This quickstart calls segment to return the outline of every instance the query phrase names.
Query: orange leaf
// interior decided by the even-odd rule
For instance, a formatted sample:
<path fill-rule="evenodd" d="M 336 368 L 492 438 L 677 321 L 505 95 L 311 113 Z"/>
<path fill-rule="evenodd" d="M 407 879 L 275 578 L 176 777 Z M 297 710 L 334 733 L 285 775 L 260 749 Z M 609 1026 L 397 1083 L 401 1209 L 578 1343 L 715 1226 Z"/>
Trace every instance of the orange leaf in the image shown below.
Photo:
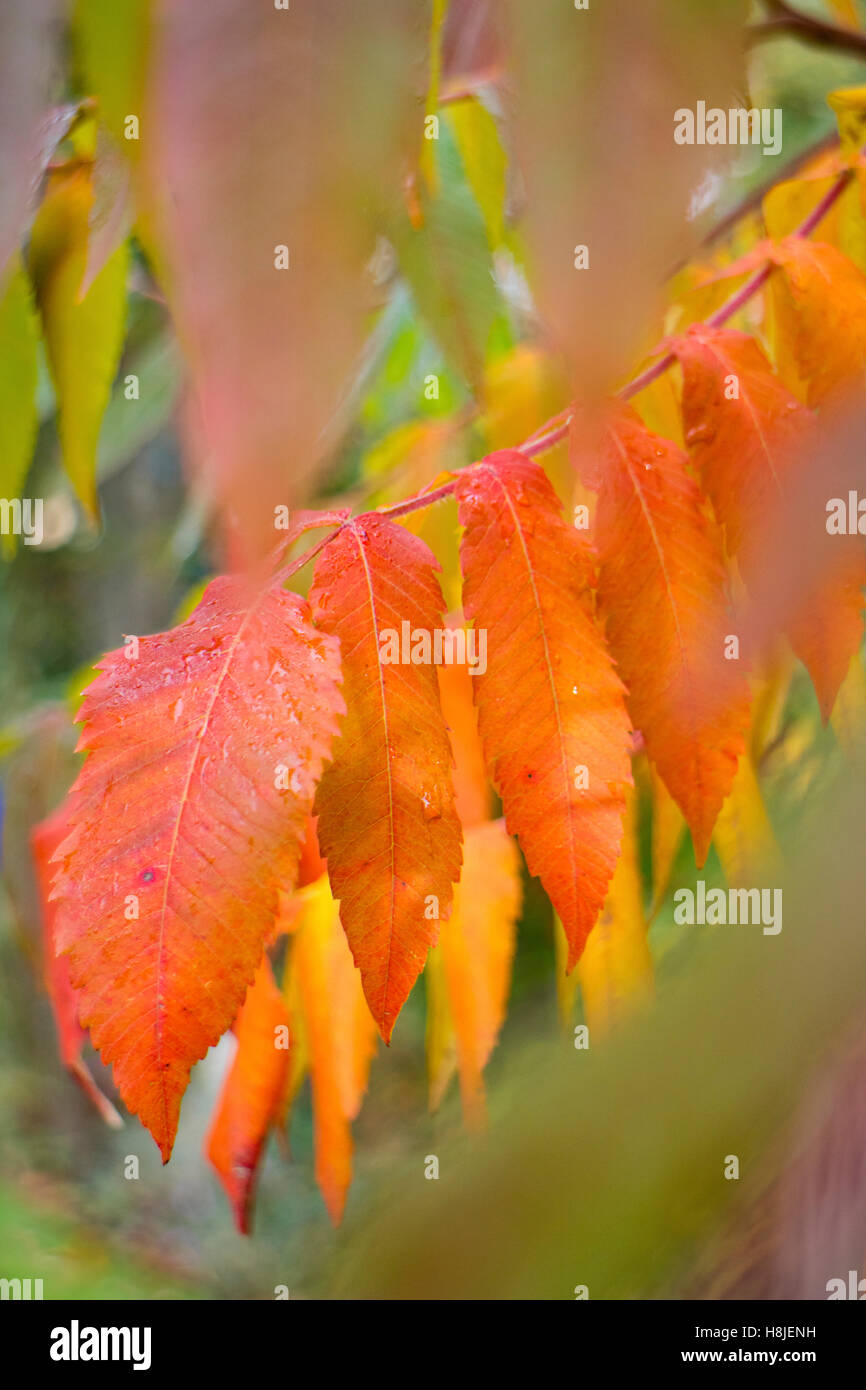
<path fill-rule="evenodd" d="M 670 343 L 683 369 L 683 412 L 687 443 L 719 520 L 725 527 L 728 550 L 737 557 L 746 586 L 756 589 L 763 576 L 775 529 L 783 522 L 783 502 L 816 454 L 815 418 L 778 379 L 758 345 L 745 334 L 698 325 Z M 858 541 L 820 537 L 827 559 L 817 578 L 817 586 L 797 607 L 786 627 L 795 651 L 809 669 L 824 715 L 828 715 L 862 635 L 860 587 L 866 578 L 866 568 Z"/>
<path fill-rule="evenodd" d="M 494 1046 L 505 1015 L 521 896 L 519 859 L 516 847 L 501 820 L 473 826 L 465 834 L 463 871 L 450 919 L 441 926 L 440 949 L 454 1032 L 464 1116 L 469 1127 L 479 1128 L 486 1118 L 482 1074 Z"/>
<path fill-rule="evenodd" d="M 838 396 L 862 379 L 866 365 L 866 278 L 847 256 L 830 244 L 796 237 L 791 237 L 765 247 L 766 253 L 783 270 L 788 294 L 781 301 L 783 317 L 790 325 L 794 351 L 800 374 L 808 383 L 808 402 L 811 407 Z"/>
<path fill-rule="evenodd" d="M 311 599 L 318 624 L 340 638 L 348 715 L 316 798 L 319 839 L 342 920 L 369 1004 L 385 1041 L 438 935 L 437 919 L 446 916 L 460 868 L 460 824 L 455 811 L 451 771 L 452 761 L 433 665 L 405 661 L 404 636 L 443 627 L 442 602 L 432 554 L 420 540 L 381 516 L 365 515 L 348 524 L 322 552 L 315 570 Z M 402 650 L 388 651 L 388 640 L 392 634 Z"/>
<path fill-rule="evenodd" d="M 58 947 L 69 952 L 71 981 L 79 992 L 81 1018 L 114 1074 L 124 1100 L 149 1128 L 167 1162 L 190 1069 L 231 1025 L 254 975 L 277 907 L 277 883 L 292 881 L 316 784 L 336 730 L 338 662 L 334 641 L 311 627 L 307 603 L 273 585 L 252 597 L 239 579 L 220 578 L 210 584 L 190 620 L 168 633 L 145 638 L 104 658 L 80 708 L 85 727 L 78 745 L 90 753 L 69 798 L 70 835 L 57 852 L 61 865 L 55 884 Z"/>
<path fill-rule="evenodd" d="M 690 826 L 698 865 L 704 862 L 716 816 L 732 784 L 748 721 L 748 688 L 737 661 L 725 659 L 725 637 L 729 635 L 720 531 L 703 513 L 701 493 L 687 470 L 687 458 L 675 444 L 651 433 L 631 410 L 623 410 L 609 421 L 600 459 L 592 462 L 585 482 L 599 487 L 595 535 L 601 563 L 599 594 L 611 649 L 629 692 L 629 708 L 650 756 Z"/>
<path fill-rule="evenodd" d="M 269 1130 L 279 1117 L 284 1098 L 290 1062 L 289 1033 L 290 1022 L 284 1001 L 275 983 L 268 956 L 264 956 L 233 1027 L 238 1045 L 230 1070 L 226 1076 L 206 1142 L 206 1155 L 216 1170 L 231 1205 L 238 1229 L 246 1235 L 250 1232 L 255 1179 Z"/>
<path fill-rule="evenodd" d="M 55 851 L 70 832 L 65 809 L 61 809 L 35 826 L 29 834 L 36 876 L 43 935 L 43 963 L 45 982 L 54 1015 L 61 1061 L 78 1082 L 106 1123 L 115 1128 L 123 1123 L 116 1109 L 98 1087 L 82 1057 L 82 1049 L 86 1035 L 79 1022 L 77 997 L 69 979 L 69 961 L 55 952 L 55 932 L 56 904 L 49 897 L 53 868 L 51 861 Z"/>
<path fill-rule="evenodd" d="M 509 831 L 518 836 L 529 870 L 540 879 L 562 921 L 569 943 L 569 970 L 576 963 L 602 906 L 618 855 L 626 786 L 631 782 L 629 725 L 622 688 L 587 602 L 590 556 L 577 532 L 564 521 L 558 500 L 542 469 L 516 450 L 493 454 L 461 475 L 456 490 L 464 536 L 461 550 L 466 614 L 487 636 L 487 672 L 473 677 L 481 737 L 490 774 L 502 799 Z"/>
<path fill-rule="evenodd" d="M 437 667 L 442 712 L 448 729 L 455 763 L 454 779 L 457 811 L 464 830 L 487 820 L 491 813 L 492 796 L 477 726 L 477 714 L 473 699 L 473 685 L 477 678 L 470 675 L 468 665 L 455 663 Z"/>
<path fill-rule="evenodd" d="M 315 1172 L 333 1224 L 340 1222 L 352 1173 L 352 1143 L 350 1122 L 357 1115 L 367 1084 L 370 1062 L 375 1050 L 376 1027 L 364 997 L 360 977 L 353 963 L 326 876 L 296 895 L 298 918 L 293 937 L 291 965 L 294 989 L 303 1015 L 303 1028 L 309 1055 L 315 1127 Z"/>

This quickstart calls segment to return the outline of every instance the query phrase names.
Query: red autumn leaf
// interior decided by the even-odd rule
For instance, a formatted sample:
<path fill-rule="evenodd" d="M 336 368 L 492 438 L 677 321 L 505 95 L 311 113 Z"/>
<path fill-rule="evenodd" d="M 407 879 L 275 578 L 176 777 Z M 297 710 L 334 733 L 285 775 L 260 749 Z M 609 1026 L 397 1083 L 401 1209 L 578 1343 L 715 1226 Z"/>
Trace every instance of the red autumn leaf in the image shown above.
<path fill-rule="evenodd" d="M 244 1234 L 250 1231 L 255 1180 L 269 1131 L 281 1114 L 290 1064 L 289 1030 L 290 1022 L 285 1003 L 275 983 L 269 960 L 264 956 L 233 1027 L 238 1046 L 218 1100 L 205 1151 L 218 1174 L 231 1205 L 237 1227 Z"/>
<path fill-rule="evenodd" d="M 292 938 L 290 965 L 293 997 L 301 1014 L 312 1087 L 315 1139 L 315 1173 L 333 1224 L 339 1224 L 352 1174 L 352 1151 L 351 1123 L 360 1108 L 376 1043 L 376 1025 L 368 1007 L 326 876 L 297 893 L 286 906 Z"/>
<path fill-rule="evenodd" d="M 50 898 L 51 879 L 54 871 L 51 861 L 55 851 L 70 832 L 65 807 L 33 827 L 30 838 L 39 899 L 42 928 L 42 945 L 44 977 L 56 1024 L 61 1061 L 79 1083 L 106 1123 L 116 1128 L 123 1124 L 115 1108 L 96 1084 L 81 1055 L 86 1034 L 79 1021 L 77 999 L 69 978 L 69 963 L 66 957 L 57 954 L 55 944 L 55 921 L 57 906 Z"/>
<path fill-rule="evenodd" d="M 317 791 L 318 836 L 353 957 L 360 971 L 367 1000 L 385 1041 L 389 1041 L 395 1020 L 438 936 L 438 919 L 447 915 L 460 867 L 460 824 L 455 811 L 450 748 L 439 701 L 435 666 L 402 659 L 411 652 L 395 651 L 397 661 L 380 661 L 392 639 L 400 645 L 407 633 L 424 633 L 430 643 L 434 631 L 443 627 L 443 601 L 434 570 L 439 567 L 425 544 L 391 521 L 371 513 L 348 523 L 319 556 L 310 597 L 317 624 L 340 639 L 347 713 L 332 762 Z"/>
<path fill-rule="evenodd" d="M 220 578 L 211 583 L 189 621 L 170 632 L 145 638 L 105 657 L 83 700 L 80 747 L 89 753 L 69 799 L 70 835 L 57 853 L 61 863 L 55 885 L 58 947 L 69 952 L 70 976 L 79 996 L 81 1017 L 106 1062 L 113 1064 L 122 1098 L 149 1128 L 167 1162 L 190 1069 L 232 1023 L 255 972 L 276 910 L 278 884 L 292 881 L 315 788 L 342 710 L 335 642 L 312 627 L 305 602 L 273 585 L 252 595 L 239 579 Z"/>
<path fill-rule="evenodd" d="M 459 476 L 456 492 L 464 535 L 461 550 L 466 615 L 487 639 L 487 671 L 472 677 L 487 765 L 503 803 L 508 831 L 518 836 L 530 872 L 539 877 L 563 923 L 569 943 L 569 969 L 576 963 L 603 904 L 619 851 L 626 787 L 631 782 L 629 722 L 621 686 L 587 601 L 590 555 L 574 529 L 564 521 L 558 499 L 542 470 L 518 451 L 497 452 Z"/>
<path fill-rule="evenodd" d="M 746 586 L 759 590 L 772 548 L 775 529 L 785 521 L 783 501 L 803 482 L 803 471 L 817 451 L 815 419 L 778 378 L 755 340 L 741 332 L 698 325 L 669 344 L 683 369 L 683 417 L 686 440 L 719 521 L 724 525 L 728 549 L 737 558 Z M 859 543 L 825 536 L 823 508 L 814 508 L 807 514 L 818 519 L 826 562 L 822 565 L 817 587 L 791 615 L 787 630 L 795 651 L 808 668 L 826 719 L 862 636 L 860 587 L 866 580 L 866 568 Z"/>
<path fill-rule="evenodd" d="M 594 535 L 600 559 L 599 596 L 611 649 L 629 693 L 629 708 L 649 755 L 690 825 L 698 865 L 705 860 L 715 819 L 733 781 L 748 722 L 749 692 L 737 660 L 725 660 L 725 638 L 729 635 L 721 538 L 718 527 L 704 515 L 701 493 L 688 471 L 688 459 L 676 445 L 650 432 L 633 411 L 623 410 L 608 423 L 600 456 L 586 470 L 584 482 L 599 489 Z"/>

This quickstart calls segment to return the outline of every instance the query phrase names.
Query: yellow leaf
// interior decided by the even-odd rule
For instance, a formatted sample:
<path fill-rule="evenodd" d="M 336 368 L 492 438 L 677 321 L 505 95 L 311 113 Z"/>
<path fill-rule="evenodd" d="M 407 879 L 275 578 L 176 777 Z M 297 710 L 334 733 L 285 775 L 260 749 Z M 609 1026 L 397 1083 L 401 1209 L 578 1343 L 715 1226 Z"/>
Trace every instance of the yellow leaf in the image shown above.
<path fill-rule="evenodd" d="M 426 1025 L 425 1040 L 427 1067 L 429 1107 L 431 1114 L 438 1109 L 457 1067 L 456 1037 L 449 1002 L 441 947 L 437 946 L 430 951 L 424 975 L 426 1006 Z"/>
<path fill-rule="evenodd" d="M 122 245 L 109 258 L 83 298 L 79 298 L 86 267 L 89 213 L 93 198 L 92 165 L 77 162 L 53 171 L 33 226 L 29 257 L 29 267 L 43 326 L 50 372 L 54 383 L 59 415 L 58 427 L 65 469 L 87 513 L 94 519 L 98 514 L 95 478 L 97 445 L 102 421 L 122 349 L 126 314 L 127 244 Z"/>
<path fill-rule="evenodd" d="M 136 116 L 141 127 L 144 100 L 151 18 L 152 0 L 126 0 L 117 4 L 105 4 L 103 0 L 77 0 L 74 18 L 74 29 L 90 93 L 98 98 L 101 118 L 130 159 L 136 160 L 140 149 L 140 139 L 126 138 L 131 128 L 127 126 L 128 116 Z"/>
<path fill-rule="evenodd" d="M 496 121 L 487 109 L 476 99 L 468 99 L 452 105 L 446 115 L 454 134 L 466 177 L 483 217 L 491 249 L 496 249 L 504 240 L 504 213 L 506 186 L 507 159 L 500 141 Z"/>
<path fill-rule="evenodd" d="M 651 852 L 653 879 L 653 914 L 666 893 L 685 828 L 685 818 L 655 770 L 650 764 L 650 782 L 652 793 Z"/>
<path fill-rule="evenodd" d="M 574 1014 L 580 975 L 577 970 L 568 971 L 569 944 L 559 917 L 554 914 L 554 934 L 555 970 L 558 1012 L 562 1026 L 565 1030 L 569 1029 Z"/>
<path fill-rule="evenodd" d="M 767 813 L 751 757 L 743 756 L 740 760 L 732 789 L 719 815 L 714 832 L 714 841 L 728 884 L 737 887 L 753 887 L 764 877 L 780 867 L 780 852 Z"/>
<path fill-rule="evenodd" d="M 494 1046 L 504 1018 L 510 982 L 517 919 L 521 897 L 518 851 L 502 820 L 470 827 L 465 833 L 463 871 L 449 919 L 441 924 L 439 950 L 453 1026 L 464 1118 L 468 1128 L 481 1128 L 486 1116 L 482 1073 Z"/>
<path fill-rule="evenodd" d="M 577 966 L 585 1018 L 592 1033 L 603 1036 L 625 1020 L 645 1001 L 652 992 L 653 968 L 647 938 L 637 840 L 637 797 L 633 789 L 628 793 L 621 855 L 599 921 L 589 935 L 584 953 Z"/>
<path fill-rule="evenodd" d="M 568 398 L 567 386 L 550 357 L 531 345 L 521 344 L 510 351 L 497 357 L 485 370 L 483 386 L 484 413 L 481 421 L 488 451 L 519 447 L 544 421 L 566 405 Z"/>
<path fill-rule="evenodd" d="M 0 495 L 11 502 L 20 496 L 27 476 L 37 431 L 37 411 L 36 407 L 38 324 L 27 277 L 16 252 L 0 281 Z M 2 541 L 4 549 L 14 552 L 15 536 L 3 534 Z"/>
<path fill-rule="evenodd" d="M 861 26 L 856 0 L 827 0 L 827 4 L 834 15 L 842 24 L 856 30 L 860 30 Z"/>
<path fill-rule="evenodd" d="M 847 759 L 862 759 L 866 740 L 866 678 L 860 653 L 853 657 L 848 674 L 840 689 L 830 721 L 837 739 Z"/>

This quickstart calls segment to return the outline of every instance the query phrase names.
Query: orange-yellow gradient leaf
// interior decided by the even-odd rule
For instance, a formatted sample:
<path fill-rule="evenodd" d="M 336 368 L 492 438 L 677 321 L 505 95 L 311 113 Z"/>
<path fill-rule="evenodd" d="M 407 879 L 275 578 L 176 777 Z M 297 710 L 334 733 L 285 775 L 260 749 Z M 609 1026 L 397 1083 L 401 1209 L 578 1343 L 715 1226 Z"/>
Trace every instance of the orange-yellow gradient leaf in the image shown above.
<path fill-rule="evenodd" d="M 766 809 L 761 789 L 751 757 L 747 755 L 741 758 L 731 793 L 720 813 L 714 832 L 714 843 L 728 883 L 733 886 L 751 886 L 767 876 L 772 878 L 782 872 L 781 855 Z"/>
<path fill-rule="evenodd" d="M 502 799 L 508 830 L 518 837 L 530 872 L 539 878 L 563 924 L 569 943 L 569 969 L 575 965 L 601 909 L 619 852 L 626 786 L 630 783 L 630 729 L 622 688 L 589 605 L 590 555 L 577 531 L 563 520 L 560 503 L 541 468 L 514 450 L 494 453 L 459 477 L 457 496 L 464 535 L 461 549 L 465 610 L 487 652 L 486 671 L 473 676 L 481 738 L 492 780 Z"/>
<path fill-rule="evenodd" d="M 238 1046 L 221 1092 L 206 1143 L 206 1155 L 214 1167 L 229 1200 L 238 1229 L 245 1234 L 250 1232 L 255 1180 L 270 1128 L 278 1120 L 285 1094 L 290 1061 L 290 1021 L 283 997 L 276 985 L 269 961 L 264 957 L 233 1026 Z"/>
<path fill-rule="evenodd" d="M 424 974 L 426 1019 L 425 1024 L 425 1046 L 427 1070 L 429 1111 L 433 1114 L 438 1109 L 457 1069 L 457 1048 L 441 949 L 438 945 L 430 952 Z"/>
<path fill-rule="evenodd" d="M 358 971 L 353 962 L 326 875 L 297 895 L 297 920 L 291 943 L 295 995 L 302 1013 L 312 1087 L 315 1139 L 315 1173 L 333 1224 L 341 1219 L 352 1174 L 352 1151 L 351 1123 L 360 1109 L 376 1044 L 376 1026 L 366 1003 Z"/>
<path fill-rule="evenodd" d="M 629 693 L 629 707 L 636 728 L 641 731 L 647 751 L 690 826 L 698 865 L 704 862 L 716 816 L 732 784 L 748 721 L 748 690 L 739 659 L 726 659 L 727 638 L 731 637 L 720 529 L 704 513 L 701 495 L 688 470 L 688 459 L 676 445 L 650 432 L 632 411 L 623 411 L 610 420 L 600 454 L 586 460 L 586 482 L 599 488 L 594 536 L 601 563 L 599 596 L 611 649 Z"/>
<path fill-rule="evenodd" d="M 366 514 L 347 525 L 319 555 L 310 597 L 318 626 L 340 638 L 347 714 L 334 755 L 317 793 L 318 837 L 354 960 L 361 972 L 365 993 L 385 1042 L 438 934 L 438 921 L 448 915 L 454 882 L 459 878 L 461 830 L 454 803 L 451 750 L 439 700 L 433 641 L 445 625 L 435 558 L 424 543 L 391 520 Z"/>
<path fill-rule="evenodd" d="M 112 1127 L 120 1127 L 123 1123 L 115 1108 L 96 1084 L 81 1055 L 86 1035 L 79 1021 L 77 998 L 69 979 L 69 961 L 56 953 L 55 932 L 56 903 L 50 899 L 50 890 L 54 867 L 51 862 L 55 851 L 70 832 L 64 807 L 51 816 L 34 826 L 30 838 L 39 901 L 42 932 L 43 973 L 56 1025 L 60 1057 L 63 1064 L 75 1078 L 104 1120 Z"/>
<path fill-rule="evenodd" d="M 588 940 L 586 949 L 577 969 L 585 1017 L 591 1035 L 602 1036 L 624 1021 L 652 993 L 653 971 L 647 935 L 639 857 L 636 791 L 629 793 L 621 855 L 598 924 Z"/>
<path fill-rule="evenodd" d="M 649 773 L 652 807 L 651 838 L 651 852 L 653 887 L 652 913 L 658 908 L 667 890 L 685 830 L 685 823 L 681 810 L 670 794 L 664 782 L 650 763 Z"/>
<path fill-rule="evenodd" d="M 862 381 L 866 364 L 866 277 L 846 255 L 828 243 L 792 237 L 766 247 L 767 254 L 783 270 L 788 296 L 777 298 L 785 325 L 789 327 L 799 372 L 808 384 L 808 404 L 813 407 L 838 398 Z"/>
<path fill-rule="evenodd" d="M 515 944 L 515 929 L 521 901 L 519 853 L 501 820 L 468 828 L 465 838 L 463 871 L 450 919 L 442 924 L 439 948 L 454 1033 L 463 1110 L 468 1128 L 479 1128 L 485 1123 L 485 1103 L 482 1075 L 504 1020 Z"/>
<path fill-rule="evenodd" d="M 746 334 L 697 326 L 670 344 L 683 369 L 683 413 L 687 442 L 719 522 L 724 525 L 728 550 L 737 558 L 746 586 L 759 586 L 787 498 L 803 476 L 803 470 L 820 458 L 813 414 L 797 400 L 774 373 L 759 346 Z M 861 545 L 843 538 L 822 539 L 829 563 L 821 567 L 816 588 L 789 618 L 788 637 L 809 671 L 826 719 L 862 635 L 860 587 L 866 578 Z"/>
<path fill-rule="evenodd" d="M 56 885 L 58 947 L 69 952 L 71 981 L 79 993 L 80 1018 L 114 1074 L 126 1105 L 141 1117 L 168 1161 L 190 1069 L 232 1024 L 257 968 L 276 912 L 278 883 L 292 882 L 317 780 L 337 729 L 339 665 L 335 641 L 312 626 L 306 602 L 272 585 L 252 595 L 239 579 L 213 580 L 191 618 L 171 632 L 132 640 L 104 658 L 82 701 L 80 749 L 89 753 L 68 801 L 71 834 L 59 849 Z"/>
<path fill-rule="evenodd" d="M 456 663 L 437 667 L 441 704 L 449 735 L 455 762 L 454 779 L 457 810 L 464 830 L 489 819 L 492 811 L 492 791 L 486 770 L 483 750 L 478 731 L 478 719 L 473 697 L 473 687 L 477 677 L 472 676 L 466 663 Z"/>

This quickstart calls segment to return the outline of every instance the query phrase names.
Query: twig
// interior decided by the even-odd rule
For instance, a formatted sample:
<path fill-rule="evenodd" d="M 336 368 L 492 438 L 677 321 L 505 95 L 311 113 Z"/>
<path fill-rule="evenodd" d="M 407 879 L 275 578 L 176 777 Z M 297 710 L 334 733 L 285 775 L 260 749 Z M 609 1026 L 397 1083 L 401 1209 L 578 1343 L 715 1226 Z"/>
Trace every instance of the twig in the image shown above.
<path fill-rule="evenodd" d="M 752 44 L 777 37 L 794 37 L 814 46 L 850 53 L 866 58 L 866 34 L 805 14 L 791 6 L 786 0 L 764 0 L 772 17 L 746 27 L 747 43 Z"/>

